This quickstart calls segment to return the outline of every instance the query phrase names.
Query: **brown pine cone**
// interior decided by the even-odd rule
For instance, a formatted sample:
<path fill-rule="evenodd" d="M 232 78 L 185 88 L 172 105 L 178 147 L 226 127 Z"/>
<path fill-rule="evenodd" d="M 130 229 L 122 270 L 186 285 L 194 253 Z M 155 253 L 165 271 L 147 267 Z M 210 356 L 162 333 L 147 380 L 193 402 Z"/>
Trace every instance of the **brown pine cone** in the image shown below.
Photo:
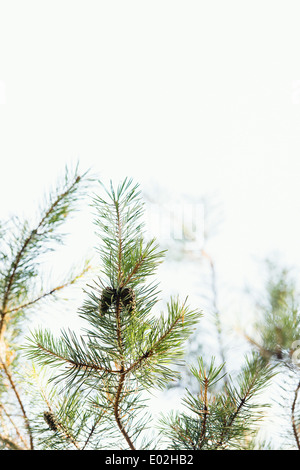
<path fill-rule="evenodd" d="M 110 307 L 116 299 L 116 289 L 108 287 L 106 287 L 103 291 L 101 296 L 100 305 L 100 312 L 103 314 L 107 313 Z"/>
<path fill-rule="evenodd" d="M 57 423 L 55 417 L 53 413 L 49 411 L 45 411 L 44 414 L 44 419 L 45 421 L 48 425 L 51 430 L 55 432 L 56 431 L 58 430 Z"/>
<path fill-rule="evenodd" d="M 121 291 L 121 300 L 125 308 L 127 308 L 130 313 L 132 313 L 136 307 L 136 299 L 135 294 L 132 288 L 128 287 L 124 287 Z"/>

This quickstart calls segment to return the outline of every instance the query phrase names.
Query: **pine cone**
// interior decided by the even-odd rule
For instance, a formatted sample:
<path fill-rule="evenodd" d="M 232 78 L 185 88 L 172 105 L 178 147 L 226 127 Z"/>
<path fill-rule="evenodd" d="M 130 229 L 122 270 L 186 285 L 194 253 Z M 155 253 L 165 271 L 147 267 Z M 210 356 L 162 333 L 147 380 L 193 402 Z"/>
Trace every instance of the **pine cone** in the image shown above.
<path fill-rule="evenodd" d="M 101 296 L 100 305 L 100 309 L 101 313 L 106 314 L 112 304 L 116 299 L 116 289 L 110 288 L 111 287 L 106 287 L 103 291 Z"/>
<path fill-rule="evenodd" d="M 136 299 L 135 294 L 132 288 L 128 287 L 124 287 L 121 291 L 121 300 L 125 308 L 126 307 L 129 311 L 131 313 L 132 313 L 136 307 Z"/>
<path fill-rule="evenodd" d="M 45 411 L 44 414 L 44 419 L 45 421 L 48 425 L 51 430 L 55 432 L 56 431 L 58 430 L 57 423 L 55 417 L 53 413 L 49 411 Z"/>

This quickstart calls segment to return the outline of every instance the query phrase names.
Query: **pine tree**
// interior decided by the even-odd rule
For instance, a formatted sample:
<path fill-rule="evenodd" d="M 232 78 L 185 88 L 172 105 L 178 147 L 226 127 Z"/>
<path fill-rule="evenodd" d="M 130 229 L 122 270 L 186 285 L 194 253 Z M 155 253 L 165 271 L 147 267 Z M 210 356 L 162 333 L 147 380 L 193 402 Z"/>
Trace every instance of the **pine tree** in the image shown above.
<path fill-rule="evenodd" d="M 24 364 L 24 357 L 20 347 L 24 341 L 25 325 L 33 311 L 41 307 L 45 301 L 50 299 L 55 300 L 59 292 L 77 281 L 88 269 L 87 264 L 81 270 L 47 289 L 42 282 L 43 255 L 54 250 L 56 246 L 64 242 L 64 235 L 61 229 L 63 224 L 76 208 L 76 203 L 82 195 L 87 182 L 86 174 L 79 174 L 77 165 L 74 171 L 66 167 L 65 175 L 49 193 L 40 209 L 35 220 L 22 220 L 17 216 L 1 224 L 0 267 L 0 448 L 17 449 L 34 449 L 33 430 L 33 423 L 30 418 L 30 401 L 27 395 L 26 378 L 26 370 Z"/>
<path fill-rule="evenodd" d="M 184 358 L 184 347 L 200 318 L 202 312 L 190 308 L 186 302 L 172 297 L 167 304 L 166 311 L 158 314 L 158 285 L 152 278 L 163 258 L 164 253 L 160 251 L 155 239 L 146 241 L 143 223 L 143 204 L 138 186 L 126 178 L 115 190 L 112 184 L 105 194 L 105 198 L 98 196 L 94 197 L 95 222 L 100 241 L 98 249 L 101 262 L 100 275 L 85 293 L 86 297 L 78 314 L 87 323 L 80 336 L 73 331 L 63 330 L 60 338 L 54 338 L 50 331 L 38 330 L 29 340 L 27 356 L 40 366 L 51 368 L 51 399 L 47 398 L 47 409 L 36 416 L 36 437 L 41 447 L 62 449 L 73 448 L 88 449 L 114 448 L 135 449 L 159 448 L 163 445 L 176 449 L 227 448 L 245 447 L 244 441 L 253 429 L 255 417 L 250 406 L 252 398 L 271 378 L 273 370 L 257 358 L 247 361 L 239 379 L 239 387 L 227 384 L 226 389 L 221 395 L 209 396 L 210 388 L 219 377 L 222 367 L 215 368 L 212 364 L 207 375 L 199 358 L 200 371 L 191 370 L 201 384 L 201 392 L 196 397 L 189 393 L 185 401 L 189 409 L 196 414 L 191 420 L 187 415 L 164 421 L 164 430 L 161 436 L 151 434 L 151 417 L 147 408 L 146 393 L 156 388 L 164 389 L 169 382 L 178 378 L 177 368 Z M 169 443 L 164 442 L 169 435 Z"/>
<path fill-rule="evenodd" d="M 280 430 L 283 448 L 296 448 L 300 451 L 300 417 L 299 394 L 300 386 L 299 373 L 300 319 L 299 293 L 296 281 L 292 275 L 291 270 L 281 266 L 278 260 L 265 259 L 265 273 L 266 280 L 258 301 L 256 301 L 257 321 L 252 327 L 252 333 L 246 332 L 245 337 L 262 358 L 271 364 L 276 364 L 279 376 L 280 391 L 277 395 L 275 403 L 279 403 L 279 408 L 285 419 L 285 429 Z"/>
<path fill-rule="evenodd" d="M 144 431 L 149 420 L 145 410 L 145 404 L 142 394 L 153 387 L 162 387 L 178 375 L 172 364 L 182 356 L 184 343 L 199 318 L 199 312 L 189 308 L 186 303 L 172 298 L 167 306 L 167 315 L 153 315 L 152 310 L 158 302 L 158 285 L 148 280 L 153 275 L 163 256 L 154 239 L 145 242 L 142 217 L 143 206 L 137 185 L 133 185 L 131 180 L 125 179 L 116 190 L 111 186 L 107 199 L 96 197 L 93 202 L 96 212 L 96 228 L 101 241 L 99 251 L 102 267 L 99 277 L 88 292 L 79 313 L 88 324 L 80 338 L 73 332 L 62 331 L 62 338 L 55 339 L 49 331 L 36 331 L 31 341 L 30 357 L 41 365 L 66 366 L 54 378 L 57 385 L 64 380 L 66 393 L 71 401 L 77 396 L 82 402 L 82 408 L 88 420 L 77 427 L 76 439 L 82 447 L 88 438 L 90 443 L 96 440 L 97 447 L 125 444 L 129 449 L 136 449 L 139 436 L 142 449 L 150 446 Z M 67 415 L 59 408 L 56 415 L 67 416 L 74 427 L 76 420 L 69 408 Z M 74 428 L 68 430 L 68 434 L 74 435 Z M 73 411 L 78 414 L 77 405 Z M 91 416 L 95 420 L 90 423 Z"/>
<path fill-rule="evenodd" d="M 147 240 L 144 223 L 144 207 L 139 186 L 127 178 L 115 189 L 112 183 L 108 189 L 101 186 L 102 196 L 96 194 L 92 201 L 99 244 L 96 248 L 100 261 L 98 275 L 93 283 L 88 284 L 82 293 L 84 297 L 77 313 L 81 321 L 81 330 L 63 329 L 57 338 L 49 329 L 39 328 L 27 336 L 25 345 L 21 321 L 29 307 L 40 305 L 42 300 L 53 296 L 64 284 L 35 296 L 32 281 L 37 279 L 36 257 L 47 248 L 46 241 L 62 241 L 55 229 L 60 226 L 79 194 L 77 190 L 83 178 L 76 174 L 66 179 L 64 189 L 51 198 L 50 205 L 34 228 L 29 229 L 28 224 L 12 238 L 13 242 L 3 245 L 1 289 L 2 301 L 1 319 L 3 325 L 0 392 L 2 396 L 0 437 L 2 448 L 17 449 L 85 450 L 90 449 L 187 449 L 191 450 L 251 448 L 263 406 L 259 407 L 258 396 L 274 375 L 273 367 L 257 355 L 245 358 L 245 364 L 237 378 L 233 379 L 225 371 L 225 364 L 216 365 L 213 358 L 208 365 L 200 356 L 196 365 L 189 367 L 198 385 L 198 392 L 187 391 L 183 401 L 185 410 L 163 417 L 158 424 L 153 421 L 147 399 L 155 389 L 164 390 L 173 381 L 178 381 L 180 368 L 184 362 L 187 342 L 198 324 L 203 312 L 189 307 L 187 299 L 171 298 L 160 313 L 159 283 L 153 278 L 165 254 L 159 247 L 155 239 Z M 16 386 L 15 377 L 22 363 L 22 382 Z M 16 408 L 21 409 L 22 417 L 14 420 Z M 75 282 L 76 277 L 70 279 L 69 283 Z"/>

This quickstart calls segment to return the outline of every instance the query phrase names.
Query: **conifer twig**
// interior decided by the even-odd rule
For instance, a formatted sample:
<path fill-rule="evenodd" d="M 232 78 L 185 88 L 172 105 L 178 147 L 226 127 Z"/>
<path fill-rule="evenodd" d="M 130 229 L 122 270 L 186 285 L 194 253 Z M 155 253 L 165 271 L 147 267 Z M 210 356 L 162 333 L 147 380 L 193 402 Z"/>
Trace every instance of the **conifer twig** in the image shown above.
<path fill-rule="evenodd" d="M 0 339 L 2 338 L 4 329 L 5 318 L 8 313 L 7 305 L 15 279 L 19 267 L 23 257 L 26 256 L 26 251 L 37 236 L 46 235 L 39 233 L 40 230 L 47 222 L 52 213 L 59 208 L 60 203 L 70 195 L 71 195 L 75 187 L 83 177 L 78 175 L 76 178 L 62 193 L 58 194 L 56 198 L 45 212 L 35 229 L 33 229 L 25 239 L 16 254 L 12 262 L 5 280 L 4 290 L 0 312 Z M 67 213 L 63 213 L 64 217 L 68 214 Z"/>
<path fill-rule="evenodd" d="M 300 382 L 299 382 L 294 393 L 294 398 L 291 411 L 292 411 L 292 417 L 291 415 L 293 433 L 297 444 L 298 449 L 300 450 L 300 442 L 299 429 L 296 424 L 295 411 L 298 395 L 300 388 Z"/>
<path fill-rule="evenodd" d="M 79 445 L 75 439 L 66 428 L 64 424 L 57 419 L 50 406 L 49 404 L 48 406 L 49 412 L 44 412 L 45 421 L 46 421 L 52 431 L 57 432 L 55 431 L 60 431 L 63 436 L 66 440 L 71 442 L 77 450 L 81 450 Z"/>
<path fill-rule="evenodd" d="M 3 335 L 4 321 L 7 314 L 7 309 L 6 311 L 7 304 L 9 297 L 10 292 L 16 272 L 21 259 L 23 254 L 34 235 L 34 231 L 32 231 L 23 244 L 21 248 L 17 254 L 13 263 L 11 267 L 11 271 L 6 282 L 2 303 L 2 306 L 0 312 L 0 341 Z"/>
<path fill-rule="evenodd" d="M 258 366 L 255 370 L 251 380 L 247 384 L 243 395 L 239 395 L 239 402 L 236 407 L 234 412 L 232 413 L 222 431 L 217 447 L 222 447 L 224 438 L 227 432 L 228 432 L 239 415 L 241 411 L 245 407 L 248 400 L 251 397 L 252 391 L 255 386 L 260 374 L 260 370 Z"/>
<path fill-rule="evenodd" d="M 30 425 L 25 409 L 19 393 L 14 382 L 11 374 L 6 366 L 6 365 L 1 356 L 0 357 L 1 365 L 5 373 L 7 378 L 19 404 L 23 417 L 26 429 L 27 429 L 30 443 L 30 448 L 32 451 L 34 447 L 33 444 L 33 439 Z"/>
<path fill-rule="evenodd" d="M 0 410 L 1 408 L 4 412 L 4 413 L 8 419 L 15 431 L 18 437 L 22 443 L 23 443 L 24 447 L 28 449 L 28 445 L 23 438 L 16 424 L 13 420 L 11 416 L 5 408 L 3 404 L 0 404 Z"/>
<path fill-rule="evenodd" d="M 106 411 L 102 411 L 102 413 L 100 413 L 97 419 L 92 426 L 90 431 L 84 444 L 81 449 L 81 450 L 85 450 L 85 449 L 89 442 L 99 423 L 103 416 L 105 412 Z"/>
<path fill-rule="evenodd" d="M 49 296 L 54 294 L 59 291 L 74 284 L 76 282 L 82 277 L 83 277 L 90 268 L 90 266 L 89 266 L 85 268 L 84 268 L 81 273 L 69 281 L 63 284 L 53 288 L 50 291 L 42 293 L 41 295 L 33 300 L 26 302 L 26 303 L 10 309 L 6 311 L 6 315 L 7 314 L 21 310 L 31 306 L 35 304 L 41 300 Z"/>
<path fill-rule="evenodd" d="M 114 413 L 115 419 L 120 430 L 129 446 L 131 450 L 136 450 L 130 438 L 123 425 L 121 420 L 119 407 L 121 399 L 121 395 L 124 384 L 125 379 L 124 362 L 123 343 L 121 331 L 121 303 L 120 296 L 118 293 L 116 301 L 116 312 L 117 334 L 119 351 L 121 355 L 120 376 L 117 390 L 114 403 Z M 121 265 L 121 258 L 119 258 L 119 264 Z"/>
<path fill-rule="evenodd" d="M 125 374 L 123 373 L 120 377 L 116 395 L 114 405 L 114 415 L 118 426 L 125 439 L 129 446 L 131 450 L 135 450 L 135 447 L 130 438 L 122 423 L 120 415 L 119 405 L 120 403 L 122 390 L 124 385 L 125 378 Z"/>
<path fill-rule="evenodd" d="M 204 380 L 204 388 L 203 397 L 204 407 L 203 411 L 204 415 L 202 424 L 202 428 L 201 435 L 200 435 L 198 448 L 201 449 L 205 440 L 206 430 L 206 425 L 208 413 L 209 413 L 208 408 L 208 388 L 209 382 L 207 377 L 205 373 Z"/>
<path fill-rule="evenodd" d="M 8 437 L 1 435 L 0 436 L 0 442 L 1 440 L 6 447 L 7 445 L 10 449 L 15 450 L 23 450 L 25 449 L 21 447 L 11 439 Z"/>
<path fill-rule="evenodd" d="M 47 348 L 43 345 L 39 343 L 36 343 L 37 348 L 49 355 L 54 357 L 59 360 L 61 360 L 69 364 L 73 367 L 79 368 L 87 370 L 92 370 L 111 373 L 114 374 L 121 374 L 122 372 L 121 370 L 115 369 L 109 369 L 98 365 L 93 363 L 80 362 L 76 362 L 76 361 L 71 359 L 68 357 L 57 354 L 56 352 L 52 350 Z"/>

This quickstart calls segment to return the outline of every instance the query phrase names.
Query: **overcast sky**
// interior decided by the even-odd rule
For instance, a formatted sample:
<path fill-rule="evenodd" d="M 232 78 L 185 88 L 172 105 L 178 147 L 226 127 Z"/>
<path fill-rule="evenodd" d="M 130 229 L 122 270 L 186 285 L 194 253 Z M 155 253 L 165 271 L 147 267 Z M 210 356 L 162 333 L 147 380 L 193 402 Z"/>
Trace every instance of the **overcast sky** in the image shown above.
<path fill-rule="evenodd" d="M 300 267 L 299 179 L 300 171 L 300 113 L 299 2 L 255 1 L 250 2 L 232 1 L 100 1 L 54 0 L 50 1 L 0 1 L 0 217 L 16 212 L 30 213 L 48 186 L 54 182 L 66 163 L 79 159 L 82 170 L 90 167 L 101 179 L 118 181 L 126 176 L 132 177 L 144 187 L 156 186 L 168 189 L 175 198 L 183 194 L 198 196 L 214 193 L 224 209 L 224 221 L 218 244 L 214 245 L 215 254 L 220 260 L 220 271 L 236 279 L 247 278 L 248 264 L 277 250 L 287 262 Z"/>
<path fill-rule="evenodd" d="M 50 0 L 0 0 L 0 219 L 15 213 L 31 216 L 46 189 L 54 183 L 66 164 L 79 160 L 82 172 L 89 168 L 105 182 L 131 177 L 149 191 L 153 188 L 169 191 L 172 199 L 179 201 L 183 194 L 196 200 L 204 195 L 213 195 L 220 204 L 223 212 L 223 226 L 209 249 L 216 262 L 219 277 L 233 287 L 256 281 L 260 260 L 277 251 L 284 261 L 300 270 L 300 186 L 300 54 L 299 1 L 268 1 L 140 0 Z M 63 267 L 84 251 L 92 229 L 83 215 L 73 227 L 77 237 L 60 258 Z M 164 288 L 176 290 L 185 281 L 185 293 L 189 296 L 189 268 L 165 269 Z M 46 320 L 58 326 L 61 316 L 59 312 Z"/>

